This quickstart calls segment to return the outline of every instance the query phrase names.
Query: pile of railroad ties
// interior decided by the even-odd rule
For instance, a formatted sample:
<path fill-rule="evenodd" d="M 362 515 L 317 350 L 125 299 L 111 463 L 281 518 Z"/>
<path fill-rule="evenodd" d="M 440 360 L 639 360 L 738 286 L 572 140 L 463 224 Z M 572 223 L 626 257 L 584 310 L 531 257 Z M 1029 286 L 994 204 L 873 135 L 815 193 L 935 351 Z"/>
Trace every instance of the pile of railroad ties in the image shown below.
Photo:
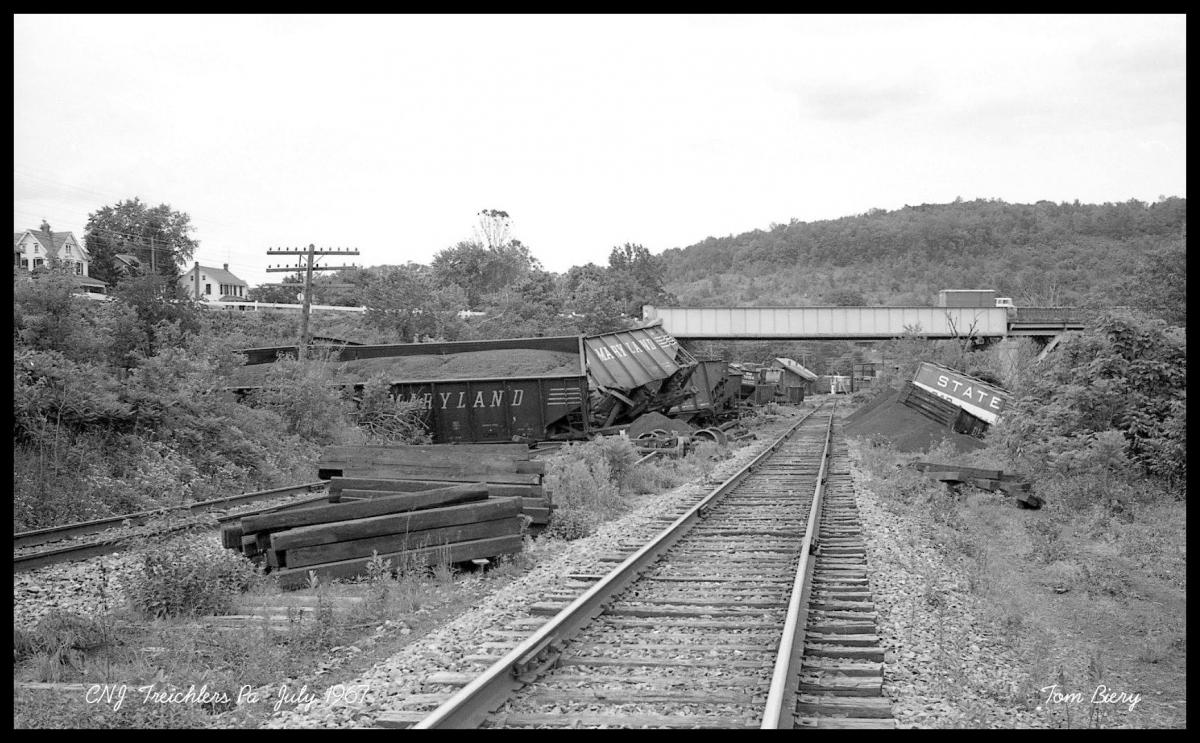
<path fill-rule="evenodd" d="M 521 551 L 525 527 L 548 522 L 550 506 L 541 485 L 544 463 L 531 460 L 528 445 L 500 444 L 404 446 L 338 446 L 326 448 L 318 464 L 322 478 L 329 480 L 327 502 L 309 501 L 269 513 L 248 516 L 222 530 L 223 544 L 263 564 L 284 589 L 304 588 L 312 581 L 367 574 L 371 562 L 391 570 L 492 559 Z"/>

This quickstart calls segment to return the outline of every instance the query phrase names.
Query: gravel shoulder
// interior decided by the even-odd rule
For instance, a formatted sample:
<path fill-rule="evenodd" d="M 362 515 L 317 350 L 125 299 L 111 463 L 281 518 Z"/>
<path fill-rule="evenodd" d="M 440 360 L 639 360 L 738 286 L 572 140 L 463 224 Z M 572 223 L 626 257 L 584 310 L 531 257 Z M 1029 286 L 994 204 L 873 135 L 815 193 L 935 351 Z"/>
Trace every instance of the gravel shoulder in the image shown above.
<path fill-rule="evenodd" d="M 862 441 L 850 440 L 851 469 L 865 534 L 881 638 L 886 648 L 884 690 L 893 700 L 893 714 L 900 728 L 1145 728 L 1186 726 L 1186 649 L 1181 608 L 1154 592 L 1107 585 L 1101 571 L 1063 587 L 1060 581 L 1046 582 L 1053 569 L 1029 561 L 1028 532 L 1022 520 L 1037 518 L 1040 512 L 1018 510 L 995 494 L 977 493 L 947 512 L 947 520 L 966 519 L 967 523 L 929 524 L 930 517 L 942 510 L 882 500 L 874 490 L 878 483 L 862 466 Z M 1157 609 L 1159 622 L 1176 630 L 1158 638 L 1152 633 Z M 1159 656 L 1147 661 L 1144 644 L 1149 637 Z"/>
<path fill-rule="evenodd" d="M 878 627 L 885 649 L 884 693 L 891 697 L 898 728 L 961 727 L 1026 728 L 1045 726 L 1036 715 L 1016 709 L 1013 704 L 1023 676 L 1020 660 L 989 629 L 983 613 L 959 569 L 944 558 L 940 551 L 921 536 L 921 528 L 910 518 L 885 508 L 873 491 L 870 479 L 858 464 L 859 448 L 851 441 L 851 471 L 867 546 L 873 592 L 878 612 Z"/>

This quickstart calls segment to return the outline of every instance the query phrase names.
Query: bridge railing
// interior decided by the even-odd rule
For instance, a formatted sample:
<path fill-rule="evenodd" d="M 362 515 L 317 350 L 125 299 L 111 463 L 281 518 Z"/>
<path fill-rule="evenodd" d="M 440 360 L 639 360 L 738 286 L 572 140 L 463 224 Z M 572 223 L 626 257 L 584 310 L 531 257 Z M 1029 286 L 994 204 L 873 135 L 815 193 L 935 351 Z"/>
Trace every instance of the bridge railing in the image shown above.
<path fill-rule="evenodd" d="M 1054 324 L 1079 325 L 1086 324 L 1089 318 L 1094 312 L 1083 308 L 1069 307 L 1018 307 L 1010 315 L 1010 321 L 1018 323 Z"/>

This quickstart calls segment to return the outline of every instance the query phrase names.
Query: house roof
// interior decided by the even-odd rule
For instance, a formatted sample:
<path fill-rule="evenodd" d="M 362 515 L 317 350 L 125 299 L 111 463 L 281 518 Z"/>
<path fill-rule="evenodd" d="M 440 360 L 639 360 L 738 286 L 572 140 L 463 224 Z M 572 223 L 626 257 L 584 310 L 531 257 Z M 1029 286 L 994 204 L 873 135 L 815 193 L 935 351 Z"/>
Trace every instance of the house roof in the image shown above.
<path fill-rule="evenodd" d="M 68 238 L 83 251 L 82 246 L 70 231 L 60 232 L 51 232 L 39 229 L 35 230 L 30 229 L 19 233 L 14 233 L 14 246 L 15 248 L 26 234 L 32 235 L 42 246 L 49 258 L 59 258 L 59 249 L 66 243 Z"/>
<path fill-rule="evenodd" d="M 233 274 L 221 268 L 200 266 L 201 272 L 208 277 L 208 283 L 243 285 L 249 286 L 247 283 Z M 190 275 L 195 269 L 195 265 L 187 274 Z"/>
<path fill-rule="evenodd" d="M 819 376 L 812 372 L 794 360 L 789 358 L 776 357 L 775 361 L 779 363 L 782 367 L 796 374 L 809 381 L 817 380 Z"/>

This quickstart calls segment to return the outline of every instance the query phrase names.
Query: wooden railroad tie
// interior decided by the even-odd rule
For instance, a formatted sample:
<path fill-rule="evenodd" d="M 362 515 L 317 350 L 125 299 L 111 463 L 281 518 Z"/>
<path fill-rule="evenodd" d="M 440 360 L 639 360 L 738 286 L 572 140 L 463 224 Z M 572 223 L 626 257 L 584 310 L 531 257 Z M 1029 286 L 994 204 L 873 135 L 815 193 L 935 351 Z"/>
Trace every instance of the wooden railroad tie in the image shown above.
<path fill-rule="evenodd" d="M 931 478 L 946 484 L 949 489 L 956 490 L 963 483 L 990 492 L 999 491 L 1015 498 L 1022 507 L 1036 509 L 1043 505 L 1043 500 L 1031 491 L 1031 483 L 1027 481 L 1027 476 L 1019 473 L 1007 473 L 997 469 L 987 469 L 965 466 L 952 463 L 939 463 L 919 461 L 913 462 L 911 466 Z"/>
<path fill-rule="evenodd" d="M 320 579 L 351 578 L 365 575 L 376 554 L 393 571 L 446 562 L 476 561 L 523 550 L 523 522 L 546 525 L 554 508 L 542 486 L 545 463 L 531 460 L 527 444 L 466 444 L 462 445 L 340 446 L 327 448 L 317 464 L 322 478 L 329 480 L 328 496 L 248 516 L 222 529 L 222 544 L 264 564 L 285 589 L 308 586 L 310 574 Z"/>

